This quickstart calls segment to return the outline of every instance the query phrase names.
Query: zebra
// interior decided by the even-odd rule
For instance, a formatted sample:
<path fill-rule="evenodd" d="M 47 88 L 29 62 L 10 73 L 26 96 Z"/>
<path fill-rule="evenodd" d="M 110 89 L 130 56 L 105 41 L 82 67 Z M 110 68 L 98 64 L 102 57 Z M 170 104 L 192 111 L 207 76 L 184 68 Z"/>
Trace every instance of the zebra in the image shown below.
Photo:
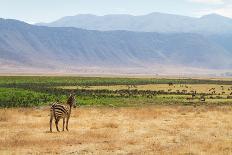
<path fill-rule="evenodd" d="M 76 105 L 75 95 L 74 94 L 70 94 L 69 99 L 68 97 L 67 104 L 65 105 L 63 104 L 59 104 L 58 102 L 52 104 L 51 108 L 50 109 L 50 132 L 52 132 L 52 126 L 53 116 L 55 119 L 55 123 L 57 131 L 60 132 L 58 126 L 59 120 L 62 119 L 63 119 L 63 130 L 64 132 L 65 120 L 66 118 L 66 129 L 68 132 L 68 124 L 71 113 L 72 105 L 75 109 Z"/>

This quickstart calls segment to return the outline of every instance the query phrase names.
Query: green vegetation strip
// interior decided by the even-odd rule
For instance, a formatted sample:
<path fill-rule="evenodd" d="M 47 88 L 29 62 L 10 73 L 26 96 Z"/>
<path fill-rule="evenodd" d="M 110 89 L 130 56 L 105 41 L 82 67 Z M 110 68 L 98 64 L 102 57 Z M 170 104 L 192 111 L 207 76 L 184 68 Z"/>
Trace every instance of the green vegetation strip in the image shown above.
<path fill-rule="evenodd" d="M 135 85 L 158 84 L 207 84 L 228 85 L 232 85 L 232 81 L 214 80 L 186 79 L 172 79 L 140 78 L 118 78 L 84 77 L 62 77 L 28 76 L 2 76 L 0 79 L 0 107 L 30 107 L 35 106 L 48 105 L 56 101 L 65 102 L 66 98 L 69 93 L 74 91 L 77 96 L 77 100 L 79 105 L 89 105 L 112 106 L 131 106 L 149 104 L 162 104 L 167 105 L 174 104 L 189 105 L 198 103 L 202 104 L 198 99 L 189 101 L 185 101 L 187 97 L 190 97 L 191 93 L 167 92 L 163 91 L 145 90 L 138 90 L 136 89 L 132 90 L 128 89 L 118 90 L 110 90 L 106 89 L 102 90 L 92 90 L 81 88 L 83 89 L 63 89 L 56 86 L 101 86 L 124 85 Z M 221 99 L 207 99 L 206 104 L 215 104 L 230 105 L 232 100 L 223 98 Z M 202 95 L 208 95 L 207 92 L 204 94 L 197 94 L 197 99 Z"/>

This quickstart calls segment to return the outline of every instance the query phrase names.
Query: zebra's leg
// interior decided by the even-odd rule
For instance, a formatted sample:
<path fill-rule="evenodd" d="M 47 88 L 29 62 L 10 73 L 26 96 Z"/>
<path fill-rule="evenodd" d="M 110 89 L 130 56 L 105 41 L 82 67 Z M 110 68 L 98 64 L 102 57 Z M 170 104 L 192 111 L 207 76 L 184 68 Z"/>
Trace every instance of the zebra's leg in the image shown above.
<path fill-rule="evenodd" d="M 69 117 L 68 115 L 66 122 L 66 129 L 68 132 L 68 127 Z"/>
<path fill-rule="evenodd" d="M 52 132 L 52 124 L 53 118 L 53 114 L 51 114 L 50 117 L 50 132 Z"/>
<path fill-rule="evenodd" d="M 58 126 L 59 121 L 58 117 L 55 121 L 57 131 L 60 132 Z"/>
<path fill-rule="evenodd" d="M 65 122 L 65 118 L 63 118 L 63 130 L 61 131 L 64 131 Z"/>

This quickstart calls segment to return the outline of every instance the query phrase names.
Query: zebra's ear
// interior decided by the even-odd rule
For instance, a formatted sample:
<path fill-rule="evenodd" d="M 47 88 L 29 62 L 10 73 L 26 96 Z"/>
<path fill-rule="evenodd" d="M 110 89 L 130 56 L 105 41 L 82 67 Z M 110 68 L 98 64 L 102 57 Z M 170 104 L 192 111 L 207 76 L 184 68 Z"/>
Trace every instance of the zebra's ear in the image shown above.
<path fill-rule="evenodd" d="M 73 92 L 72 91 L 69 95 L 69 97 L 74 96 L 75 96 L 75 93 Z"/>
<path fill-rule="evenodd" d="M 75 92 L 73 91 L 71 91 L 70 94 L 70 96 L 75 96 Z"/>

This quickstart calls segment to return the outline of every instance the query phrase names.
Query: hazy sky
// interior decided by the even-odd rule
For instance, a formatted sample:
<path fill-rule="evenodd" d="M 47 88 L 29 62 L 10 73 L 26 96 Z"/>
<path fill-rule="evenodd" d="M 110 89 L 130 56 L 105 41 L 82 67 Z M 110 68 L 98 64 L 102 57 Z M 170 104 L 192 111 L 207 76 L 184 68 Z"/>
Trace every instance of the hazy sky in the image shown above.
<path fill-rule="evenodd" d="M 8 18 L 22 20 L 26 22 L 32 23 L 41 22 L 50 22 L 58 19 L 64 16 L 74 15 L 81 14 L 94 14 L 98 15 L 113 14 L 125 14 L 140 15 L 149 13 L 154 12 L 158 12 L 175 14 L 191 16 L 200 16 L 211 13 L 217 13 L 232 18 L 232 0 L 0 0 L 0 18 Z"/>

